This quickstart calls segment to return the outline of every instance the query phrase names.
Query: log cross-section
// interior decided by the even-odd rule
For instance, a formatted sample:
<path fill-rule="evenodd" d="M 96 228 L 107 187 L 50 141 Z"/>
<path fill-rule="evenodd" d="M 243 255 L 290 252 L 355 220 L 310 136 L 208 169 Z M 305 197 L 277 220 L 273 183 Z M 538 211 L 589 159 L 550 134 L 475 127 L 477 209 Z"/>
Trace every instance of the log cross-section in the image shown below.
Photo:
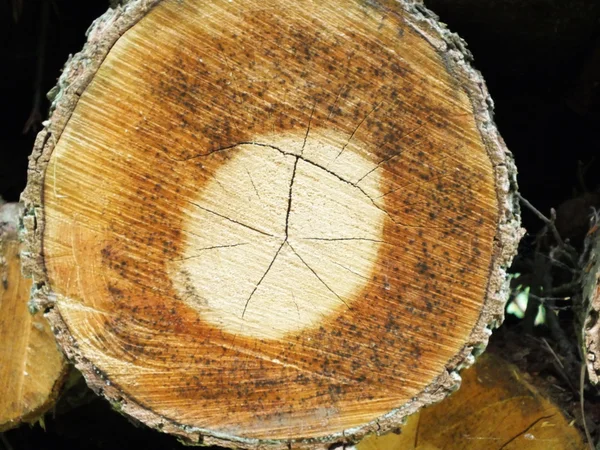
<path fill-rule="evenodd" d="M 195 442 L 242 447 L 320 446 L 355 440 L 369 432 L 392 429 L 417 408 L 438 401 L 458 386 L 458 373 L 486 344 L 492 327 L 501 322 L 507 287 L 505 272 L 520 238 L 514 165 L 492 121 L 492 104 L 480 74 L 471 68 L 464 42 L 441 26 L 422 5 L 405 1 L 287 0 L 134 0 L 108 12 L 93 24 L 84 50 L 69 61 L 52 96 L 54 110 L 33 151 L 26 194 L 27 267 L 37 284 L 36 302 L 48 309 L 60 343 L 91 385 L 126 413 L 151 426 Z"/>

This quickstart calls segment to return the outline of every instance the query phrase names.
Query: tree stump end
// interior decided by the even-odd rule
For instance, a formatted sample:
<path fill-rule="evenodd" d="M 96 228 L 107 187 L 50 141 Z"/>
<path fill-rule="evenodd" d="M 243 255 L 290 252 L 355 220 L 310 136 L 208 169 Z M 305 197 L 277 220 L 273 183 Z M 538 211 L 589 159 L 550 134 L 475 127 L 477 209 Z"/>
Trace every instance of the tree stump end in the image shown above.
<path fill-rule="evenodd" d="M 406 417 L 424 406 L 440 401 L 460 385 L 460 369 L 472 364 L 475 357 L 484 350 L 492 330 L 503 321 L 505 304 L 509 291 L 507 271 L 524 231 L 520 226 L 515 164 L 493 122 L 493 103 L 480 73 L 471 67 L 471 56 L 462 39 L 449 31 L 421 3 L 402 0 L 392 3 L 367 2 L 359 7 L 369 11 L 393 11 L 400 16 L 406 33 L 421 36 L 438 54 L 455 83 L 468 96 L 476 129 L 493 172 L 493 187 L 497 204 L 497 224 L 493 237 L 483 303 L 465 343 L 446 363 L 444 369 L 411 399 L 357 425 L 320 435 L 310 428 L 305 436 L 298 425 L 290 438 L 277 435 L 273 439 L 245 430 L 236 433 L 233 427 L 201 427 L 157 412 L 129 392 L 129 388 L 99 367 L 74 334 L 64 316 L 74 303 L 70 297 L 52 288 L 44 251 L 48 195 L 60 199 L 60 192 L 44 195 L 53 172 L 47 172 L 55 150 L 85 93 L 121 37 L 163 2 L 155 0 L 133 0 L 104 14 L 88 29 L 88 41 L 83 50 L 68 61 L 56 87 L 51 93 L 52 105 L 50 118 L 37 138 L 29 166 L 27 187 L 21 198 L 25 205 L 23 235 L 27 251 L 23 252 L 24 267 L 34 280 L 34 301 L 39 309 L 48 310 L 47 316 L 54 328 L 58 342 L 94 391 L 108 399 L 117 409 L 155 429 L 175 435 L 190 443 L 248 448 L 323 448 L 334 444 L 355 442 L 369 433 L 381 433 L 398 427 Z M 251 178 L 254 170 L 262 170 L 260 165 L 253 166 L 250 156 L 261 150 L 266 156 L 261 161 L 278 160 L 273 183 L 281 176 L 281 185 L 292 190 L 296 182 L 308 193 L 312 182 L 327 180 L 340 189 L 348 187 L 348 196 L 364 197 L 358 188 L 350 186 L 341 169 L 330 170 L 317 156 L 310 156 L 311 144 L 305 135 L 290 133 L 236 142 L 235 157 L 225 163 L 219 162 L 211 174 L 216 182 L 201 191 L 211 193 L 219 187 L 219 173 L 225 172 L 223 181 L 242 178 L 247 167 Z M 266 341 L 298 333 L 314 325 L 310 316 L 295 322 L 282 320 L 279 327 L 266 331 L 259 328 L 260 316 L 252 317 L 252 300 L 255 294 L 253 290 L 246 302 L 232 321 L 221 310 L 186 304 L 208 323 L 219 324 L 219 330 L 229 333 L 248 314 L 249 325 L 241 334 L 242 338 Z M 274 227 L 278 227 L 271 255 L 292 258 L 299 253 L 294 246 L 294 216 L 288 221 L 290 206 L 284 201 L 287 197 L 280 192 L 273 197 Z M 187 267 L 184 262 L 196 254 L 183 251 L 178 256 L 182 263 L 173 265 L 175 290 L 181 294 L 189 290 L 204 289 L 209 279 L 197 286 L 189 286 L 182 274 L 192 271 L 200 272 L 199 266 Z M 331 287 L 317 276 L 313 282 L 322 285 L 322 314 L 336 315 L 344 305 L 337 294 L 326 294 Z M 381 222 L 389 219 L 382 217 L 368 221 L 372 229 L 365 239 L 369 241 L 362 251 L 368 254 L 381 232 Z M 298 270 L 313 271 L 299 255 L 295 260 Z M 209 210 L 206 198 L 194 202 L 203 210 Z M 291 283 L 300 283 L 305 276 L 290 275 Z M 196 157 L 183 153 L 173 157 L 180 160 Z M 371 217 L 378 217 L 380 207 L 374 205 Z M 337 143 L 342 139 L 334 136 L 321 139 Z M 334 412 L 322 410 L 324 422 Z M 203 274 L 214 261 L 208 260 L 202 268 Z M 302 117 L 312 117 L 310 104 Z M 325 161 L 335 167 L 335 154 Z M 358 292 L 361 288 L 357 283 L 348 289 Z M 263 286 L 279 290 L 275 282 Z M 360 168 L 361 162 L 358 158 L 351 166 Z M 205 248 L 218 247 L 218 243 L 208 243 Z M 318 155 L 328 154 L 321 145 Z M 476 243 L 472 243 L 472 251 L 479 251 Z M 267 278 L 268 269 L 257 285 Z M 197 233 L 192 222 L 190 233 Z M 360 271 L 355 279 L 365 278 Z M 271 230 L 258 230 L 271 235 Z M 341 233 L 336 239 L 346 239 Z M 275 311 L 277 318 L 283 313 Z"/>

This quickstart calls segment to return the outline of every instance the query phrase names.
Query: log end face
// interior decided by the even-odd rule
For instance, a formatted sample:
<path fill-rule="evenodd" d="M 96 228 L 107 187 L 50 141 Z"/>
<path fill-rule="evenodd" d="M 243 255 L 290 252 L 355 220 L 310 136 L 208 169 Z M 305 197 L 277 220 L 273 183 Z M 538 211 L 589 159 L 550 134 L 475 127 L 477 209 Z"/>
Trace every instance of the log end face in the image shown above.
<path fill-rule="evenodd" d="M 31 260 L 62 345 L 92 386 L 142 422 L 193 441 L 248 447 L 300 445 L 308 447 L 356 439 L 369 431 L 392 428 L 417 408 L 442 399 L 460 383 L 456 371 L 473 360 L 472 353 L 487 342 L 490 326 L 502 319 L 505 271 L 520 235 L 512 194 L 516 186 L 508 155 L 491 122 L 488 99 L 454 47 L 449 58 L 443 32 L 430 25 L 421 30 L 409 13 L 361 4 L 325 5 L 326 13 L 301 2 L 285 15 L 265 13 L 264 5 L 163 1 L 146 17 L 140 0 L 129 3 L 130 17 L 114 11 L 92 35 L 83 57 L 75 57 L 70 79 L 57 99 L 51 138 L 43 140 L 34 164 L 44 179 L 32 178 L 28 199 L 35 212 L 25 225 L 32 233 Z"/>

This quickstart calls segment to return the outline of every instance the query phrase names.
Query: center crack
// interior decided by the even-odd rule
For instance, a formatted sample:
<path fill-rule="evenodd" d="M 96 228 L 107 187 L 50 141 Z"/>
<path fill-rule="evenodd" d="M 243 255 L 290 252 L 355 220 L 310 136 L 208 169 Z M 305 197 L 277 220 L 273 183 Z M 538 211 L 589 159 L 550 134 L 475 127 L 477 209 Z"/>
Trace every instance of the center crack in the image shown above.
<path fill-rule="evenodd" d="M 288 203 L 286 215 L 285 230 L 285 234 L 284 239 L 282 243 L 276 252 L 274 256 L 267 269 L 257 284 L 252 291 L 250 295 L 245 304 L 241 317 L 244 318 L 246 311 L 251 299 L 258 288 L 267 275 L 274 264 L 277 258 L 283 247 L 288 241 L 289 223 L 289 219 L 291 210 L 292 202 L 293 187 L 297 169 L 298 162 L 300 158 L 296 156 L 293 168 L 290 184 L 288 199 Z"/>

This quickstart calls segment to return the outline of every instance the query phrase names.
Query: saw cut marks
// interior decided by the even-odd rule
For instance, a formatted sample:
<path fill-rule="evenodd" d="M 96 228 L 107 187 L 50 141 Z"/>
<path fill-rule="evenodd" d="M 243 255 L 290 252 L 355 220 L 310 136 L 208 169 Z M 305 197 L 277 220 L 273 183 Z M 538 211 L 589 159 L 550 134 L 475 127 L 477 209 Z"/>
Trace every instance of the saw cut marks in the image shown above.
<path fill-rule="evenodd" d="M 506 289 L 505 271 L 519 237 L 512 161 L 492 123 L 483 80 L 466 64 L 457 40 L 421 10 L 405 2 L 322 1 L 134 0 L 100 18 L 91 29 L 88 46 L 65 68 L 49 127 L 38 138 L 27 191 L 28 266 L 39 288 L 36 299 L 48 312 L 61 344 L 94 389 L 143 422 L 192 442 L 244 447 L 308 447 L 355 439 L 372 430 L 393 428 L 411 411 L 442 398 L 457 385 L 456 370 L 487 342 L 490 327 L 501 321 Z"/>

